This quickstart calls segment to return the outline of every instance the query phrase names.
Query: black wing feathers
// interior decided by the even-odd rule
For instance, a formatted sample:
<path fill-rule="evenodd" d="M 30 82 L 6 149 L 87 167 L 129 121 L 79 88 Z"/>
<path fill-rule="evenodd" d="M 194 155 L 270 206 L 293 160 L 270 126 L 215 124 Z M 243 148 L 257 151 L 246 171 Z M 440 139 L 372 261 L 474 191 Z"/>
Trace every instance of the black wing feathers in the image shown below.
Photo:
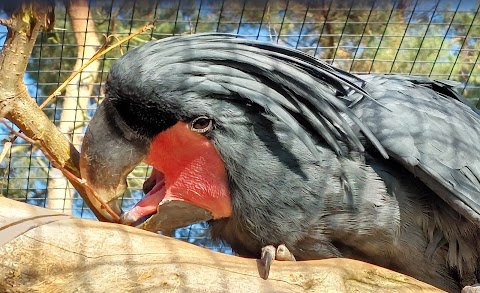
<path fill-rule="evenodd" d="M 136 49 L 137 55 L 147 58 L 145 71 L 158 67 L 162 75 L 174 71 L 177 76 L 170 80 L 173 84 L 162 84 L 177 93 L 210 96 L 222 99 L 239 99 L 249 103 L 256 103 L 290 127 L 295 135 L 305 144 L 315 157 L 320 158 L 321 147 L 315 144 L 315 137 L 322 137 L 328 146 L 339 156 L 347 155 L 345 146 L 357 151 L 364 151 L 358 129 L 386 159 L 390 155 L 404 166 L 465 217 L 480 224 L 480 122 L 479 111 L 453 89 L 454 82 L 434 80 L 425 77 L 368 75 L 361 78 L 333 67 L 297 50 L 273 44 L 239 38 L 233 35 L 217 34 L 198 34 L 187 36 L 175 37 L 149 43 Z"/>

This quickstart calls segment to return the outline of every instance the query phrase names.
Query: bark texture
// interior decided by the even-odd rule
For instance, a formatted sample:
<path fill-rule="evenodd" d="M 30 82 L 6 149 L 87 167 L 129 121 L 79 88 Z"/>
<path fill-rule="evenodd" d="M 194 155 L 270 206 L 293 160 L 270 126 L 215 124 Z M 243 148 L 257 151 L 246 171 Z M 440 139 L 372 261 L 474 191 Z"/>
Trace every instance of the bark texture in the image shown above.
<path fill-rule="evenodd" d="M 110 292 L 114 291 L 129 292 L 443 292 L 438 289 L 407 276 L 373 265 L 349 259 L 329 259 L 318 261 L 288 262 L 273 262 L 268 281 L 259 277 L 258 261 L 215 252 L 174 239 L 131 227 L 121 225 L 74 218 L 4 198 L 0 198 L 0 292 Z"/>

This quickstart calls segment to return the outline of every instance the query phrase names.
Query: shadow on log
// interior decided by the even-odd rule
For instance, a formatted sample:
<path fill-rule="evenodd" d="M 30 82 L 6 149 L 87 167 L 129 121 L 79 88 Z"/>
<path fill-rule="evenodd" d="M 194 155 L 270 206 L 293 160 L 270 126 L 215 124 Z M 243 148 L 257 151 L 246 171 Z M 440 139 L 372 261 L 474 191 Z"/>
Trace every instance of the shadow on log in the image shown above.
<path fill-rule="evenodd" d="M 376 266 L 354 260 L 342 259 L 330 259 L 315 261 L 291 262 L 273 262 L 268 281 L 260 278 L 257 260 L 238 257 L 215 252 L 177 240 L 127 226 L 75 218 L 0 197 L 0 292 L 188 292 L 443 292 L 431 286 L 404 275 Z"/>

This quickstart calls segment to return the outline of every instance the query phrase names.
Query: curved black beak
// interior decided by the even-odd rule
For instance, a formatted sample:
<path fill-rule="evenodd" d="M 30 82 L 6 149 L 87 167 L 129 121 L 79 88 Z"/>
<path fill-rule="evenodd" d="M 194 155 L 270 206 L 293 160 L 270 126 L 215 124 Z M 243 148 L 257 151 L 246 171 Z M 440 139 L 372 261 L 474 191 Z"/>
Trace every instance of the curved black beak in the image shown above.
<path fill-rule="evenodd" d="M 131 210 L 123 214 L 118 199 L 128 187 L 126 181 L 126 177 L 137 165 L 143 161 L 150 151 L 152 141 L 141 136 L 132 130 L 125 123 L 109 100 L 104 100 L 91 120 L 84 137 L 80 159 L 80 170 L 82 178 L 87 184 L 118 217 L 123 224 L 134 225 L 140 228 L 152 231 L 165 231 L 185 226 L 193 223 L 213 219 L 211 212 L 194 204 L 175 198 L 153 198 L 160 201 L 156 207 L 156 212 L 139 224 L 136 217 L 131 222 Z M 95 209 L 110 222 L 118 221 L 96 198 L 92 191 L 87 187 L 87 196 Z M 146 188 L 155 183 L 148 181 Z"/>
<path fill-rule="evenodd" d="M 147 154 L 149 147 L 149 141 L 141 138 L 136 134 L 123 122 L 118 113 L 109 100 L 105 100 L 98 108 L 96 113 L 90 122 L 83 141 L 80 162 L 80 169 L 81 175 L 88 185 L 95 190 L 100 198 L 119 216 L 122 212 L 117 200 L 127 188 L 126 177 L 143 159 Z M 87 195 L 97 210 L 109 220 L 113 222 L 113 217 L 99 203 L 91 192 L 87 188 Z"/>

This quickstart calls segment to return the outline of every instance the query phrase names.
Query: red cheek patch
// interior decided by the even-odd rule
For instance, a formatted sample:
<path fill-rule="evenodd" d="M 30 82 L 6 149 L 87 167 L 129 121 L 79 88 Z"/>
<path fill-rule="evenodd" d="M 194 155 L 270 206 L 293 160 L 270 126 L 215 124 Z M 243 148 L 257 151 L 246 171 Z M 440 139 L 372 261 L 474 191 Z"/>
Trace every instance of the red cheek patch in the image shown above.
<path fill-rule="evenodd" d="M 151 145 L 150 151 L 145 161 L 164 174 L 165 178 L 165 195 L 163 200 L 178 200 L 188 202 L 210 211 L 215 219 L 227 217 L 231 216 L 231 201 L 226 170 L 223 162 L 218 152 L 212 142 L 202 134 L 196 133 L 191 131 L 188 124 L 183 122 L 179 122 L 158 135 L 153 141 Z"/>

